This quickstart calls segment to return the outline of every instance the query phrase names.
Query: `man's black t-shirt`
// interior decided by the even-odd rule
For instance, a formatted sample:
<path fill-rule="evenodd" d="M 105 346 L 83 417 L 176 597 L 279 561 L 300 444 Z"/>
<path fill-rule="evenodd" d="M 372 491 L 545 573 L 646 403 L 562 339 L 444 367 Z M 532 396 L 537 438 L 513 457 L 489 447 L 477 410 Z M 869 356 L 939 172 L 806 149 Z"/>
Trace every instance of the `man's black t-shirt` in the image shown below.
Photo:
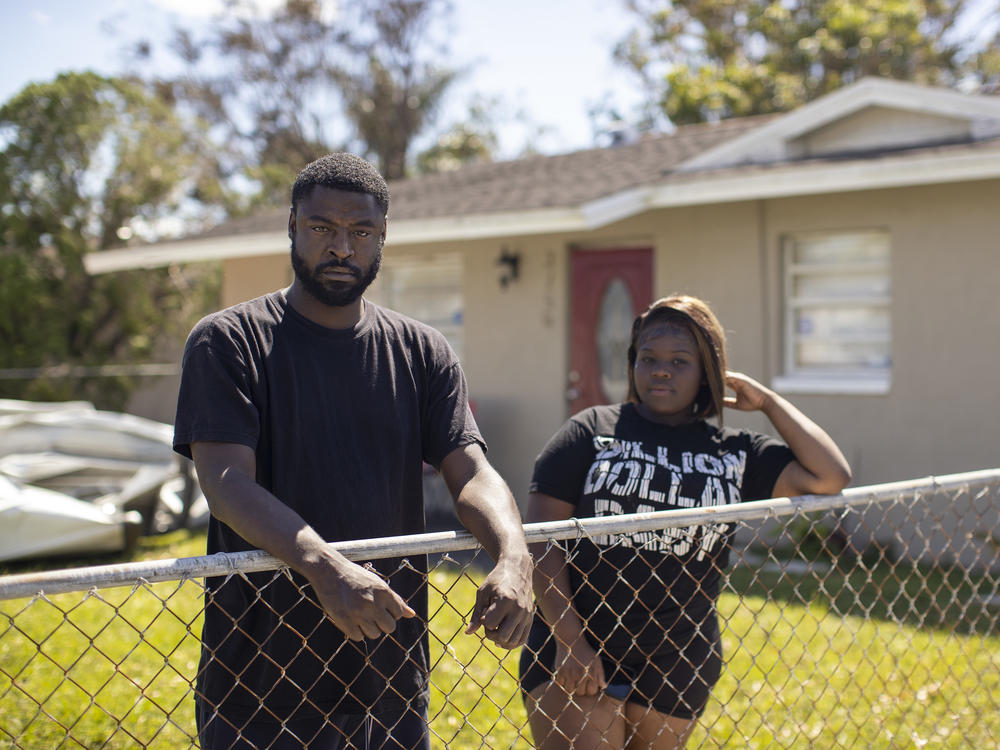
<path fill-rule="evenodd" d="M 575 505 L 574 517 L 584 518 L 717 505 L 770 497 L 777 477 L 794 456 L 784 443 L 763 434 L 713 426 L 703 421 L 671 427 L 644 419 L 632 403 L 593 407 L 573 416 L 550 440 L 537 459 L 530 489 Z M 633 649 L 650 654 L 666 642 L 664 632 L 700 623 L 713 609 L 721 571 L 727 564 L 732 528 L 730 524 L 710 524 L 682 528 L 584 538 L 569 543 L 570 577 L 574 607 L 595 643 L 613 659 Z"/>
<path fill-rule="evenodd" d="M 294 510 L 328 542 L 423 532 L 422 462 L 437 466 L 449 452 L 466 444 L 484 443 L 469 409 L 465 378 L 453 352 L 439 331 L 366 301 L 361 321 L 353 329 L 329 330 L 297 314 L 280 291 L 207 316 L 192 331 L 185 350 L 174 438 L 174 449 L 190 458 L 190 444 L 203 441 L 240 443 L 255 450 L 257 482 Z M 425 696 L 427 667 L 425 560 L 392 558 L 371 563 L 419 615 L 400 621 L 392 635 L 353 644 L 323 614 L 305 580 L 296 573 L 258 573 L 208 579 L 198 699 L 227 715 L 278 720 L 307 713 L 385 711 L 410 703 L 419 708 Z M 253 547 L 213 516 L 209 525 L 208 552 L 235 552 Z"/>

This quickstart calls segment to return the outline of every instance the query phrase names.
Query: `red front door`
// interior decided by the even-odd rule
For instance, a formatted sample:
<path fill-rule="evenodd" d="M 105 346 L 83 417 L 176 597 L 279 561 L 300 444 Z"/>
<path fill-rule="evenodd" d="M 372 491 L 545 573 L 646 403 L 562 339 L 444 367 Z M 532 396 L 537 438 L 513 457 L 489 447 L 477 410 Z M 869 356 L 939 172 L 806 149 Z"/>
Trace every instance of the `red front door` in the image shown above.
<path fill-rule="evenodd" d="M 628 249 L 624 250 L 574 250 L 571 254 L 571 353 L 567 392 L 570 414 L 575 413 L 588 406 L 623 401 L 627 393 L 627 356 L 632 320 L 652 302 L 652 251 L 648 249 Z"/>

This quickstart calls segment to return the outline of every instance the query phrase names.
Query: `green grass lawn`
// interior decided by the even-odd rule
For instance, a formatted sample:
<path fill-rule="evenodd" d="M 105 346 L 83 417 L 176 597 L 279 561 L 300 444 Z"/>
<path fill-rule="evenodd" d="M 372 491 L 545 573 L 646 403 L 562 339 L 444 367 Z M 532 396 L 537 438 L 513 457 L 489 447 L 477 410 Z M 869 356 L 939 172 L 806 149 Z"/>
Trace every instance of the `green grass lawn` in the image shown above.
<path fill-rule="evenodd" d="M 940 748 L 995 747 L 1000 743 L 1000 641 L 995 610 L 986 610 L 974 596 L 985 584 L 953 571 L 925 570 L 880 562 L 873 567 L 834 570 L 818 579 L 738 569 L 731 575 L 732 589 L 720 597 L 727 667 L 690 747 Z M 196 669 L 202 588 L 190 582 L 65 594 L 47 599 L 0 601 L 0 748 L 187 747 L 194 727 L 190 682 Z M 431 722 L 435 747 L 528 747 L 529 739 L 522 702 L 516 686 L 517 652 L 509 654 L 463 631 L 481 573 L 442 563 L 430 575 L 432 685 Z M 202 553 L 204 537 L 181 533 L 146 541 L 129 558 L 194 556 Z"/>

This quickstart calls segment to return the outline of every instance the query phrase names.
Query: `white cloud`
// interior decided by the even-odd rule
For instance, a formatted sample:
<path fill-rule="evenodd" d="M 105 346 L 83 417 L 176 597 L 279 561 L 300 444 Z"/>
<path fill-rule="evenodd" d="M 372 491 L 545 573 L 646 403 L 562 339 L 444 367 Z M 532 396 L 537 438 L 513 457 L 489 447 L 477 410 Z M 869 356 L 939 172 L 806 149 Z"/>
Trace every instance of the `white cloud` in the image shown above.
<path fill-rule="evenodd" d="M 34 10 L 30 13 L 33 20 L 41 26 L 46 26 L 50 24 L 52 20 L 52 16 L 51 15 L 38 10 Z"/>

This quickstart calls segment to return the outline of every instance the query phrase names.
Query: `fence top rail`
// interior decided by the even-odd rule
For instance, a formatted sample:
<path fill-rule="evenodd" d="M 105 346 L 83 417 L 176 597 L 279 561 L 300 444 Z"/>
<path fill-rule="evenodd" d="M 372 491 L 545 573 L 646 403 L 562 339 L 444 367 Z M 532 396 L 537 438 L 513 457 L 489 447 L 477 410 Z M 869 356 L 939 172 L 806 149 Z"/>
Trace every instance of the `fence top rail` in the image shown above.
<path fill-rule="evenodd" d="M 917 497 L 953 489 L 968 488 L 1000 481 L 1000 468 L 850 488 L 837 495 L 811 495 L 777 498 L 716 506 L 530 524 L 523 526 L 528 543 L 615 533 L 628 533 L 709 523 L 724 523 L 786 516 L 799 512 L 813 512 L 868 503 L 884 502 L 910 495 Z M 12 575 L 0 577 L 0 600 L 42 596 L 118 586 L 137 586 L 158 582 L 273 570 L 285 565 L 281 560 L 263 551 L 242 552 L 86 567 Z M 421 534 L 330 543 L 331 547 L 352 560 L 367 560 L 430 553 L 444 553 L 477 548 L 479 543 L 468 531 L 447 531 Z"/>

